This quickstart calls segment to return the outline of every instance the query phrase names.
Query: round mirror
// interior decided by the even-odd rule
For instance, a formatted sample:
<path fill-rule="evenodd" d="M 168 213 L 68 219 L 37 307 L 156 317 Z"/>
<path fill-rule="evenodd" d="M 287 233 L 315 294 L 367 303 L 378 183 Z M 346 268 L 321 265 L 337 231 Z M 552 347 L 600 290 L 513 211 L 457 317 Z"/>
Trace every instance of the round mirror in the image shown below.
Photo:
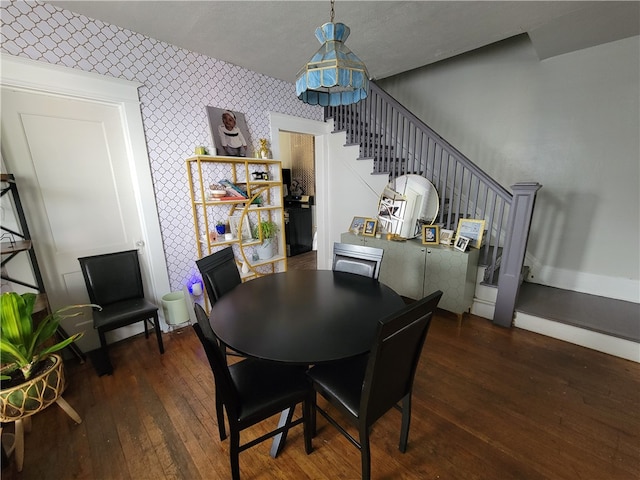
<path fill-rule="evenodd" d="M 421 175 L 410 174 L 398 177 L 386 186 L 380 197 L 378 212 L 378 220 L 387 233 L 394 234 L 404 238 L 413 238 L 421 234 L 421 226 L 425 224 L 430 225 L 435 221 L 439 208 L 439 200 L 437 191 L 433 184 Z"/>

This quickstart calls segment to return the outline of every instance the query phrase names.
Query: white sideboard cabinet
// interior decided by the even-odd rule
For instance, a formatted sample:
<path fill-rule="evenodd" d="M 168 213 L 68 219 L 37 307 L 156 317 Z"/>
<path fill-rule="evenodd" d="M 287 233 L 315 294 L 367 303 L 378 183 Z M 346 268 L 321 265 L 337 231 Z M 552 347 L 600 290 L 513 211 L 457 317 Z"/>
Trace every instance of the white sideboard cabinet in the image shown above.
<path fill-rule="evenodd" d="M 451 247 L 442 245 L 425 245 L 415 239 L 400 242 L 355 234 L 347 232 L 341 235 L 341 241 L 348 244 L 365 245 L 384 249 L 379 279 L 399 294 L 414 299 L 419 299 L 437 290 L 441 290 L 443 295 L 438 307 L 460 315 L 470 309 L 474 299 L 479 251 L 475 248 L 463 253 Z"/>

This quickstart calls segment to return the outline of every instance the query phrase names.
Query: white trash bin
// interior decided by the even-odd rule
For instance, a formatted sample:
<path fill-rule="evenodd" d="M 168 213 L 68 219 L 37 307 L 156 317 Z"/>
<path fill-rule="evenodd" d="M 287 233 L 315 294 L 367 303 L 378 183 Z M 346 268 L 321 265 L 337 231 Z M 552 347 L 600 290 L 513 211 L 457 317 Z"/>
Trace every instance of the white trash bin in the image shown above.
<path fill-rule="evenodd" d="M 187 307 L 185 295 L 184 291 L 176 291 L 167 294 L 162 297 L 163 310 L 166 323 L 170 325 L 177 325 L 189 322 L 190 318 Z"/>

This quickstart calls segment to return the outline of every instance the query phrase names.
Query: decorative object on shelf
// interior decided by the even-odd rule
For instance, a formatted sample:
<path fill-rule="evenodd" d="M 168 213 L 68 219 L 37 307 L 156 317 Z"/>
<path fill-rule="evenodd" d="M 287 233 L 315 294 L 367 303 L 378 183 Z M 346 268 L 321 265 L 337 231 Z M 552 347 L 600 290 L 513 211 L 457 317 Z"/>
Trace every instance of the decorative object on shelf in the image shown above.
<path fill-rule="evenodd" d="M 262 243 L 256 247 L 256 251 L 260 260 L 267 260 L 273 257 L 277 253 L 275 248 L 277 245 L 275 238 L 279 230 L 279 226 L 275 222 L 268 220 L 261 221 L 253 228 L 253 236 L 257 239 L 262 239 Z"/>
<path fill-rule="evenodd" d="M 260 138 L 259 140 L 260 144 L 257 157 L 260 158 L 265 159 L 269 159 L 270 157 L 270 152 L 267 143 L 267 139 L 265 138 Z M 268 178 L 264 179 L 268 181 Z"/>
<path fill-rule="evenodd" d="M 461 236 L 466 237 L 470 239 L 469 244 L 470 247 L 479 249 L 482 245 L 482 241 L 485 227 L 485 220 L 469 219 L 459 219 L 456 235 L 456 243 L 458 238 Z"/>
<path fill-rule="evenodd" d="M 435 245 L 439 244 L 440 238 L 440 227 L 436 225 L 423 225 L 422 230 L 422 244 L 429 245 Z"/>
<path fill-rule="evenodd" d="M 254 180 L 259 180 L 268 181 L 269 179 L 269 173 L 267 172 L 252 172 L 253 181 Z"/>
<path fill-rule="evenodd" d="M 296 94 L 300 100 L 308 104 L 326 106 L 349 105 L 357 102 L 367 97 L 369 85 L 369 75 L 365 65 L 344 43 L 350 34 L 350 29 L 343 23 L 334 23 L 334 0 L 331 0 L 330 21 L 315 30 L 315 36 L 322 45 L 319 49 L 297 74 L 296 79 Z"/>
<path fill-rule="evenodd" d="M 243 275 L 245 275 L 249 274 L 250 270 L 248 265 L 246 262 L 242 262 L 241 271 Z"/>
<path fill-rule="evenodd" d="M 210 197 L 216 200 L 219 200 L 227 196 L 227 191 L 222 186 L 218 185 L 211 185 L 210 188 L 209 193 Z"/>
<path fill-rule="evenodd" d="M 243 216 L 240 214 L 236 214 L 229 217 L 229 230 L 234 238 L 240 239 L 244 241 L 248 241 L 252 239 L 252 233 L 247 216 Z"/>
<path fill-rule="evenodd" d="M 440 244 L 445 245 L 451 245 L 453 240 L 454 234 L 455 234 L 454 230 L 446 229 L 440 229 Z"/>
<path fill-rule="evenodd" d="M 357 217 L 353 217 L 353 219 L 350 225 L 349 230 L 350 232 L 355 234 L 357 235 L 362 234 L 364 229 L 365 217 L 361 217 L 355 216 Z"/>
<path fill-rule="evenodd" d="M 371 218 L 367 218 L 364 223 L 363 235 L 370 236 L 374 236 L 376 232 L 377 220 Z"/>
<path fill-rule="evenodd" d="M 216 231 L 218 235 L 224 236 L 224 235 L 226 231 L 226 226 L 224 222 L 220 221 L 219 220 L 216 224 Z"/>
<path fill-rule="evenodd" d="M 456 240 L 455 241 L 454 248 L 459 251 L 464 252 L 466 251 L 471 239 L 467 237 L 461 236 L 457 236 Z"/>
<path fill-rule="evenodd" d="M 195 149 L 195 154 L 198 155 L 206 155 L 206 148 L 203 146 L 196 146 Z"/>
<path fill-rule="evenodd" d="M 248 129 L 245 120 L 244 114 L 230 110 L 207 106 L 206 108 L 210 127 L 211 134 L 215 148 L 219 154 L 224 156 L 247 157 L 247 147 L 252 144 Z"/>

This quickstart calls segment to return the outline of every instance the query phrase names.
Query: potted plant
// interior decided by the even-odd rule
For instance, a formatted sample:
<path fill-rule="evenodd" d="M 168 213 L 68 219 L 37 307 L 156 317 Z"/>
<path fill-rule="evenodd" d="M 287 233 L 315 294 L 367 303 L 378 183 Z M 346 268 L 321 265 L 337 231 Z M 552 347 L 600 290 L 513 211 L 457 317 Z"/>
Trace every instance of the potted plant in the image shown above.
<path fill-rule="evenodd" d="M 76 316 L 82 313 L 79 309 L 83 307 L 101 308 L 97 305 L 75 305 L 64 307 L 48 315 L 35 328 L 32 315 L 37 296 L 32 293 L 18 294 L 14 292 L 7 292 L 0 295 L 0 362 L 2 366 L 0 373 L 0 421 L 5 422 L 13 421 L 38 412 L 57 400 L 64 388 L 63 362 L 60 356 L 54 353 L 67 346 L 82 336 L 82 332 L 77 333 L 57 343 L 52 340 L 58 328 L 61 319 Z M 74 309 L 74 313 L 64 313 Z"/>
<path fill-rule="evenodd" d="M 262 243 L 256 249 L 259 260 L 267 260 L 273 257 L 276 252 L 276 245 L 275 237 L 279 230 L 278 224 L 270 220 L 265 220 L 259 222 L 253 229 L 253 237 L 257 239 L 262 239 Z"/>

